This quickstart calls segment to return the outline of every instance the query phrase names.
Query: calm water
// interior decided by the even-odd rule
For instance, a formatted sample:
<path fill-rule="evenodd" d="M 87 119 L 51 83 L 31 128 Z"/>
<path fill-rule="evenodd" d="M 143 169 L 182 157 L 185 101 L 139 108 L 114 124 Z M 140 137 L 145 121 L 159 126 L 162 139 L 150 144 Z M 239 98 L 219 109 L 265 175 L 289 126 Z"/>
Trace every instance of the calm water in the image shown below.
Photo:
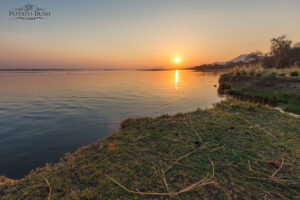
<path fill-rule="evenodd" d="M 29 173 L 31 169 L 43 166 L 48 162 L 56 162 L 67 152 L 72 152 L 81 147 L 106 136 L 110 133 L 117 130 L 120 121 L 128 117 L 147 116 L 156 116 L 161 114 L 191 111 L 199 107 L 203 108 L 210 107 L 221 99 L 217 93 L 218 75 L 215 74 L 187 71 L 57 71 L 50 72 L 0 72 L 0 175 L 5 175 L 12 178 L 19 178 Z"/>

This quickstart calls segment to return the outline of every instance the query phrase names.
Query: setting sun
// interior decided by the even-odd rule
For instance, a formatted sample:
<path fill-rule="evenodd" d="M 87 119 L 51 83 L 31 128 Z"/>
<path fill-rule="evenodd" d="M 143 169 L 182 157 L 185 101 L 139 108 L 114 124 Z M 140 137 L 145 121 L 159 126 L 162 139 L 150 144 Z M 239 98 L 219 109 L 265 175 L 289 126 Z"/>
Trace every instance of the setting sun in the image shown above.
<path fill-rule="evenodd" d="M 181 59 L 177 57 L 177 58 L 174 59 L 175 64 L 176 63 L 180 63 L 181 61 Z"/>

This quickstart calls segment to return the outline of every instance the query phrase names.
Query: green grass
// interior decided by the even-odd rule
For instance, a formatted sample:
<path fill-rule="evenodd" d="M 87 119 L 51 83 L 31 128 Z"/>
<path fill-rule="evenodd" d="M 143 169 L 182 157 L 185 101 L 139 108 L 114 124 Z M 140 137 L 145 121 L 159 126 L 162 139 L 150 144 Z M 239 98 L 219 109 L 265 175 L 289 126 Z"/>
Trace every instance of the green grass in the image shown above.
<path fill-rule="evenodd" d="M 67 154 L 59 163 L 36 170 L 26 177 L 11 184 L 0 186 L 0 200 L 13 199 L 47 199 L 51 188 L 50 200 L 63 199 L 171 199 L 183 199 L 187 200 L 208 199 L 298 199 L 300 194 L 299 176 L 300 166 L 300 119 L 285 114 L 266 106 L 229 99 L 208 110 L 198 110 L 188 113 L 180 113 L 172 116 L 166 115 L 155 118 L 146 118 L 128 119 L 122 122 L 120 130 L 106 139 L 82 148 L 72 154 Z M 133 194 L 139 192 L 161 193 L 163 194 Z M 169 192 L 172 197 L 162 195 Z M 202 180 L 198 185 L 190 186 Z M 177 194 L 178 190 L 183 193 Z M 126 187 L 127 191 L 122 186 Z"/>
<path fill-rule="evenodd" d="M 281 107 L 283 110 L 297 114 L 300 114 L 300 82 L 298 77 L 291 76 L 286 76 L 286 74 L 279 74 L 279 72 L 273 72 L 268 74 L 264 76 L 258 75 L 254 76 L 244 75 L 239 75 L 235 72 L 222 75 L 220 79 L 220 87 L 219 92 L 227 94 L 232 95 L 236 97 L 248 100 L 252 100 Z"/>

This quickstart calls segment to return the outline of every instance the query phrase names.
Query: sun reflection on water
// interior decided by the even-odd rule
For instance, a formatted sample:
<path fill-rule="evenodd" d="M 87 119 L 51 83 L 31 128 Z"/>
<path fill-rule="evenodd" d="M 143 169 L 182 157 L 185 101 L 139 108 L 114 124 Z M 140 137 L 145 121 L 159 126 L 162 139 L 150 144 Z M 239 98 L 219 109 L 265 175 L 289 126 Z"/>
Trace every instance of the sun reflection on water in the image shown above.
<path fill-rule="evenodd" d="M 179 71 L 177 70 L 175 70 L 175 77 L 174 84 L 176 91 L 178 88 L 178 83 Z"/>

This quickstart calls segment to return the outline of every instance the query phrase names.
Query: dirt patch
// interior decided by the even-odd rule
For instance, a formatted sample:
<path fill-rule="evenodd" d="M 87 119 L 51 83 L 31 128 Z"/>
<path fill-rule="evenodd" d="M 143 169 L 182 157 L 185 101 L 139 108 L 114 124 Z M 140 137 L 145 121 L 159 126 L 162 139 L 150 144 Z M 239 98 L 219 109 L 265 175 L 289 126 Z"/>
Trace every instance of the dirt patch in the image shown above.
<path fill-rule="evenodd" d="M 0 185 L 9 184 L 14 182 L 15 181 L 4 176 L 0 176 Z"/>

